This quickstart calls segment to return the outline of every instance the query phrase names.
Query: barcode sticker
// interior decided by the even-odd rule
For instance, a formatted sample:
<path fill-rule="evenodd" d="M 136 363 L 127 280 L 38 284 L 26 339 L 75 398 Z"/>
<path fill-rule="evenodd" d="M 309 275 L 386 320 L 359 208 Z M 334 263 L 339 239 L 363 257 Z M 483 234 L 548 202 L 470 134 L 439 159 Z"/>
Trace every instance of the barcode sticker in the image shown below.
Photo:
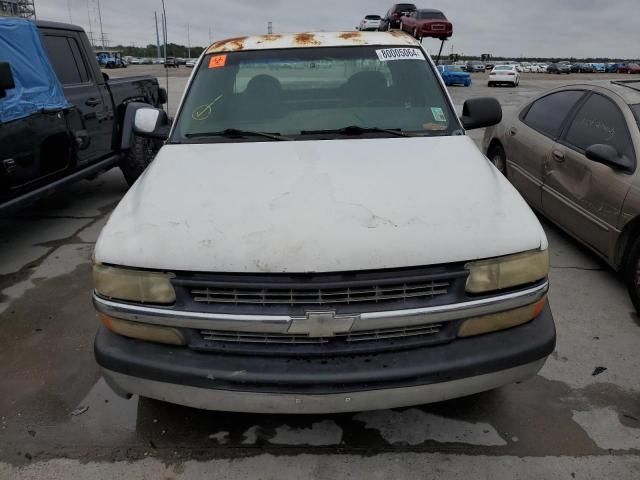
<path fill-rule="evenodd" d="M 425 60 L 424 54 L 421 49 L 415 48 L 389 48 L 387 49 L 376 50 L 376 52 L 380 61 L 408 60 Z"/>

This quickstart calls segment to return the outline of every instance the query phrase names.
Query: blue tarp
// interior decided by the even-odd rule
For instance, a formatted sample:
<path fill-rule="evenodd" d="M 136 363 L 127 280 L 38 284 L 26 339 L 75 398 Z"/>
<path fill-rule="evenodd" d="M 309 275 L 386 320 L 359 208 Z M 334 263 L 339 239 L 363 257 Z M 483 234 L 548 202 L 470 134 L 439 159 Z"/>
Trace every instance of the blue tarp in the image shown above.
<path fill-rule="evenodd" d="M 0 18 L 0 61 L 9 62 L 13 73 L 16 88 L 7 91 L 7 96 L 0 100 L 0 124 L 26 117 L 39 111 L 47 111 L 64 109 L 70 106 L 64 96 L 62 87 L 42 47 L 38 31 L 34 23 L 26 20 L 18 19 Z"/>

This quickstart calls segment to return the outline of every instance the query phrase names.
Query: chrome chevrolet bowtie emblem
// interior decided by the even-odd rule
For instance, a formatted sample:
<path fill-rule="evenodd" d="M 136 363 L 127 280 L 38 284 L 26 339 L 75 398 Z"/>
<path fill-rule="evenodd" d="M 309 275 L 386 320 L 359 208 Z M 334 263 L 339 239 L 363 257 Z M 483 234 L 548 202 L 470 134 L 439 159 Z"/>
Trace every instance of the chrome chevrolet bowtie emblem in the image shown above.
<path fill-rule="evenodd" d="M 305 335 L 316 338 L 321 337 L 332 337 L 337 334 L 349 332 L 360 315 L 338 315 L 333 311 L 325 311 L 323 312 L 306 312 L 305 317 L 293 317 L 290 328 L 288 330 L 289 334 Z"/>

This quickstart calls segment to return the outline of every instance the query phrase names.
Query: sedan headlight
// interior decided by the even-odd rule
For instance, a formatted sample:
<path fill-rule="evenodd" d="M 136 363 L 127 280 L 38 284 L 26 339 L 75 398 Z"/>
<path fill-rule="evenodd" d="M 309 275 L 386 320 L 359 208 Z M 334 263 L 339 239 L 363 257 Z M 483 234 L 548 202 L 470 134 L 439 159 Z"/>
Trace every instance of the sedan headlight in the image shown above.
<path fill-rule="evenodd" d="M 175 303 L 176 298 L 175 291 L 170 281 L 172 274 L 126 269 L 95 264 L 93 269 L 94 290 L 100 295 L 107 298 L 143 303 L 161 304 L 166 305 Z"/>
<path fill-rule="evenodd" d="M 470 271 L 466 285 L 466 291 L 472 294 L 487 293 L 533 283 L 548 277 L 549 267 L 548 249 L 542 251 L 533 251 L 487 260 L 468 263 L 465 267 Z"/>

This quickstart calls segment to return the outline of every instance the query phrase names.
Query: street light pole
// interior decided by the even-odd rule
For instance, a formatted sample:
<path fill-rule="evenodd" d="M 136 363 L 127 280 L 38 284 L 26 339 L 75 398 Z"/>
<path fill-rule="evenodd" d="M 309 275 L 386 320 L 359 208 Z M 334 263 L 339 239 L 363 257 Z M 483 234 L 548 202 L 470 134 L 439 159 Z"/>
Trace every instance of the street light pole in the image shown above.
<path fill-rule="evenodd" d="M 98 10 L 100 29 L 101 37 L 102 49 L 106 49 L 104 33 L 103 28 L 101 13 L 101 7 L 100 0 L 97 0 Z"/>

